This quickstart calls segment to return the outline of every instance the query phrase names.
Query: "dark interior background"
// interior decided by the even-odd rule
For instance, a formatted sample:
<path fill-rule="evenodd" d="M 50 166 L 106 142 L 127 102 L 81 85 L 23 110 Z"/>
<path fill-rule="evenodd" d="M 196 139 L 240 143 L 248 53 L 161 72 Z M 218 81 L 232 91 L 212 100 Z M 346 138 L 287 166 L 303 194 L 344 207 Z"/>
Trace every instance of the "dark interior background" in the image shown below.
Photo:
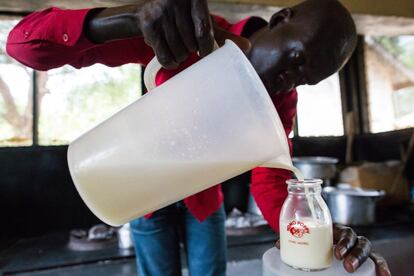
<path fill-rule="evenodd" d="M 89 211 L 80 198 L 71 180 L 66 161 L 67 146 L 51 146 L 47 147 L 33 146 L 35 147 L 0 148 L 0 213 L 2 220 L 2 225 L 0 229 L 0 239 L 13 237 L 34 236 L 51 232 L 67 230 L 80 227 L 87 227 L 100 222 L 97 218 Z M 406 129 L 406 130 L 377 134 L 360 135 L 355 138 L 353 154 L 356 161 L 381 161 L 393 159 L 400 159 L 400 151 L 407 143 L 414 129 Z M 345 157 L 346 137 L 320 137 L 316 138 L 293 138 L 294 156 L 325 156 L 338 157 L 343 164 Z M 225 205 L 227 212 L 234 207 L 246 211 L 250 178 L 250 174 L 246 173 L 224 183 Z M 407 172 L 411 173 L 410 177 L 413 178 L 414 167 L 412 155 L 409 162 Z"/>

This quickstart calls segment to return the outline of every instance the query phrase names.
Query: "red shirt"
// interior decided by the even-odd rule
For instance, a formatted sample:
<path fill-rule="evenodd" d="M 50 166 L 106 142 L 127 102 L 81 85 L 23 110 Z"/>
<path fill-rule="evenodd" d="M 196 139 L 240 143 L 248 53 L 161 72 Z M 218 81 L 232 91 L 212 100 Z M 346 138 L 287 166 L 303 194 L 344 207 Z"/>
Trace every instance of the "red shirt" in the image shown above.
<path fill-rule="evenodd" d="M 50 8 L 45 10 L 32 13 L 20 21 L 10 33 L 7 42 L 7 51 L 9 55 L 26 65 L 37 70 L 47 70 L 68 64 L 78 68 L 89 66 L 96 63 L 101 63 L 111 67 L 118 66 L 128 63 L 135 63 L 145 65 L 155 56 L 152 49 L 144 43 L 143 38 L 137 37 L 109 42 L 101 44 L 95 44 L 89 41 L 83 33 L 84 20 L 90 10 L 63 10 L 56 8 Z M 278 232 L 279 226 L 278 221 L 281 207 L 287 194 L 285 181 L 291 177 L 291 173 L 287 170 L 267 168 L 254 168 L 252 172 L 252 180 L 251 191 L 257 203 L 265 218 L 274 230 Z M 184 202 L 192 214 L 201 222 L 219 208 L 224 200 L 220 184 L 186 198 Z M 296 111 L 297 94 L 294 90 L 288 93 L 279 94 L 272 97 L 273 102 L 279 114 L 287 135 L 291 132 Z M 198 60 L 197 55 L 192 55 L 175 70 L 161 70 L 156 77 L 157 86 L 182 70 Z M 249 18 L 232 25 L 221 17 L 215 17 L 217 24 L 223 28 L 237 35 L 241 34 Z"/>

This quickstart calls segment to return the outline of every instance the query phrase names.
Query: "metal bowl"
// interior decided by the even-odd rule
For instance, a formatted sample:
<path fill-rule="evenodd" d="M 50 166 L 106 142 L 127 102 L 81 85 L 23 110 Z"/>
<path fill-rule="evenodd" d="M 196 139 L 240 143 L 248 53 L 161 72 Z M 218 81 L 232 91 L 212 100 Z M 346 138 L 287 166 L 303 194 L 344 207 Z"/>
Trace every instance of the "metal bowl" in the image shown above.
<path fill-rule="evenodd" d="M 326 157 L 317 156 L 315 157 L 293 157 L 293 165 L 301 171 L 305 178 L 310 178 L 323 179 L 326 183 L 333 179 L 336 175 L 337 170 L 336 169 L 336 164 L 340 161 L 336 158 Z"/>
<path fill-rule="evenodd" d="M 363 226 L 371 225 L 375 222 L 376 204 L 379 199 L 385 196 L 385 192 L 381 190 L 354 188 L 348 184 L 338 184 L 338 187 L 327 187 L 323 188 L 322 194 L 330 210 L 333 222 L 346 225 Z"/>

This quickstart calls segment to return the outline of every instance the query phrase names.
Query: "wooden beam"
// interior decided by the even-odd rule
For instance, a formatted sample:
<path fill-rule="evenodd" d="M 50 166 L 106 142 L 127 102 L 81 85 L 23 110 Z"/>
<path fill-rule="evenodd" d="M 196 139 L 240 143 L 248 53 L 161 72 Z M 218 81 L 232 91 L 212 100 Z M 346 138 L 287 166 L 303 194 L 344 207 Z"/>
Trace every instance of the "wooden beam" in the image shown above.
<path fill-rule="evenodd" d="M 38 10 L 52 5 L 67 8 L 83 8 L 101 6 L 113 6 L 136 2 L 136 0 L 8 0 L 0 1 L 0 11 L 12 11 L 17 12 Z M 354 13 L 359 14 L 366 14 L 384 16 L 414 17 L 414 0 L 409 0 L 340 0 L 344 5 Z M 277 7 L 281 7 L 292 6 L 302 1 L 300 0 L 210 0 L 210 2 L 232 4 L 263 5 Z"/>
<path fill-rule="evenodd" d="M 87 8 L 94 7 L 104 7 L 121 5 L 135 2 L 131 0 L 67 0 L 12 0 L 7 1 L 0 1 L 0 11 L 9 12 L 29 12 L 44 9 L 48 7 L 54 6 L 62 8 L 75 9 Z"/>
<path fill-rule="evenodd" d="M 377 35 L 410 35 L 414 34 L 414 0 L 341 0 L 353 13 L 360 34 Z M 298 0 L 211 0 L 209 5 L 210 9 L 213 13 L 220 14 L 224 16 L 229 20 L 233 22 L 247 16 L 256 15 L 268 19 L 276 11 L 282 7 L 287 6 L 291 6 L 302 1 Z M 0 1 L 0 12 L 29 12 L 46 8 L 46 7 L 55 6 L 74 9 L 96 7 L 116 6 L 136 2 L 136 0 L 11 0 L 7 1 Z"/>

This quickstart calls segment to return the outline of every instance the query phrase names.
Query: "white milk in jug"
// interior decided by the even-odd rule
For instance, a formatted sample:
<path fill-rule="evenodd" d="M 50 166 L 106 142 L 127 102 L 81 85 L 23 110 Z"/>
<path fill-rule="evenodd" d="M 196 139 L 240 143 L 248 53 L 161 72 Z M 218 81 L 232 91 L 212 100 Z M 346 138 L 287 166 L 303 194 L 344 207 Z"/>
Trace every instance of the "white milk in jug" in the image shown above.
<path fill-rule="evenodd" d="M 255 165 L 251 163 L 228 163 L 211 161 L 203 163 L 153 162 L 133 163 L 133 167 L 127 165 L 120 167 L 113 166 L 101 167 L 92 167 L 80 172 L 76 175 L 76 181 L 84 184 L 79 191 L 81 196 L 88 206 L 100 219 L 113 225 L 119 225 L 124 222 L 149 213 L 164 207 L 190 195 L 197 193 L 219 183 L 224 179 L 228 179 L 244 172 Z M 122 189 L 115 184 L 122 178 Z M 170 183 L 179 183 L 174 186 Z M 229 172 L 236 171 L 231 175 Z"/>

